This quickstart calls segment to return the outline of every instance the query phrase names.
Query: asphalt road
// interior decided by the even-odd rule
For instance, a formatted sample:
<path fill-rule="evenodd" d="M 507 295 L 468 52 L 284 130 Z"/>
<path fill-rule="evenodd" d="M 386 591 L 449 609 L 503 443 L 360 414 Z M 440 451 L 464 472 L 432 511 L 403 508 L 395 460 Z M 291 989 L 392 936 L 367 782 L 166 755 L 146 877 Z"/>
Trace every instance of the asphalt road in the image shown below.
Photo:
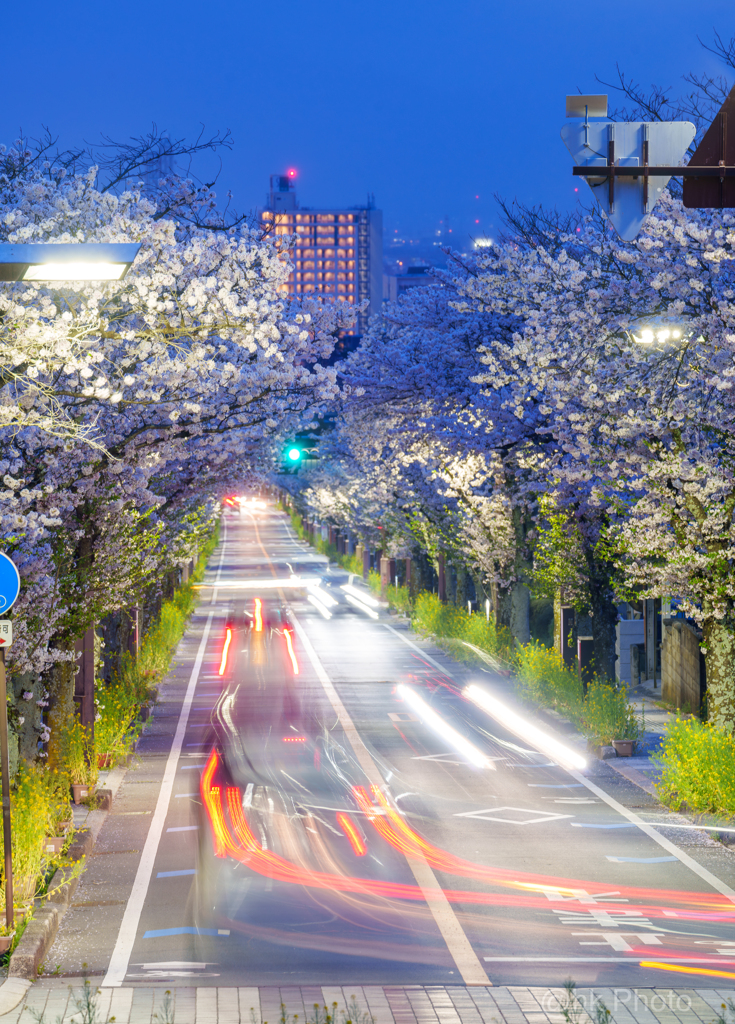
<path fill-rule="evenodd" d="M 104 985 L 165 983 L 195 985 L 453 984 L 552 985 L 571 975 L 579 985 L 725 984 L 735 976 L 735 856 L 699 832 L 675 827 L 686 820 L 663 811 L 653 798 L 600 761 L 580 770 L 562 767 L 501 712 L 490 715 L 462 696 L 471 682 L 547 732 L 555 727 L 514 702 L 507 679 L 458 665 L 381 612 L 376 621 L 342 601 L 346 573 L 333 569 L 321 588 L 339 600 L 327 620 L 300 589 L 274 587 L 278 580 L 324 572 L 325 562 L 294 537 L 286 518 L 271 508 L 228 514 L 223 540 L 208 569 L 203 597 L 135 767 L 128 773 L 46 966 L 77 975 L 84 961 Z M 289 683 L 298 700 L 282 724 L 308 754 L 279 753 L 278 715 L 260 729 L 249 687 L 264 661 L 255 635 L 236 630 L 227 666 L 220 675 L 227 626 L 254 620 L 255 598 L 265 618 L 287 601 L 289 638 L 298 672 Z M 226 774 L 225 763 L 241 736 L 253 779 Z M 333 757 L 336 777 L 345 781 L 322 797 L 309 780 Z M 222 819 L 224 856 L 214 856 L 213 817 L 218 806 L 231 806 Z M 214 707 L 219 722 L 231 719 L 230 740 L 211 732 Z M 279 684 L 262 675 L 261 696 L 279 695 Z M 220 774 L 200 781 L 207 763 Z M 211 760 L 214 743 L 221 744 L 216 767 Z M 258 748 L 257 735 L 267 733 L 272 739 Z"/>

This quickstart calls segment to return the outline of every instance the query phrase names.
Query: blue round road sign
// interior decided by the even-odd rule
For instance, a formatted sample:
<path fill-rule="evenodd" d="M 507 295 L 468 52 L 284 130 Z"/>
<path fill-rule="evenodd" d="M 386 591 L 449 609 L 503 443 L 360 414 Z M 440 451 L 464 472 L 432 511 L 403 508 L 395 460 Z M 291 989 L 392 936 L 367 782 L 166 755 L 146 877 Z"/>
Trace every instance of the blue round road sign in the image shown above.
<path fill-rule="evenodd" d="M 0 553 L 0 614 L 3 614 L 9 610 L 15 602 L 19 594 L 20 586 L 20 578 L 16 567 L 9 557 L 3 553 Z"/>

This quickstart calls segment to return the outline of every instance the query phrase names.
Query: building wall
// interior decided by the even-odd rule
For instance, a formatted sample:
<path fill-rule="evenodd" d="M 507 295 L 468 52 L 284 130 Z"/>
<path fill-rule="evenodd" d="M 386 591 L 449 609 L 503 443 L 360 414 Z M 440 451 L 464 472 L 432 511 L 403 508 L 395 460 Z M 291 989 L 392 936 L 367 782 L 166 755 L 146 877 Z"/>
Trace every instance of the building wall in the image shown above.
<path fill-rule="evenodd" d="M 342 301 L 355 305 L 368 300 L 368 310 L 359 317 L 359 332 L 364 333 L 369 317 L 379 313 L 382 307 L 383 267 L 382 212 L 370 206 L 350 209 L 317 209 L 299 208 L 291 182 L 281 176 L 272 176 L 267 206 L 260 213 L 260 223 L 278 239 L 291 241 L 290 255 L 294 266 L 285 288 L 289 295 L 317 297 L 329 302 Z"/>
<path fill-rule="evenodd" d="M 696 630 L 686 621 L 678 619 L 666 619 L 663 623 L 662 662 L 662 698 L 678 707 L 698 712 L 700 704 L 701 682 L 701 665 L 700 638 Z"/>
<path fill-rule="evenodd" d="M 630 648 L 631 644 L 644 644 L 644 619 L 640 619 L 621 619 L 616 625 L 616 643 L 615 647 L 616 657 L 615 670 L 617 679 L 628 684 L 631 682 Z"/>

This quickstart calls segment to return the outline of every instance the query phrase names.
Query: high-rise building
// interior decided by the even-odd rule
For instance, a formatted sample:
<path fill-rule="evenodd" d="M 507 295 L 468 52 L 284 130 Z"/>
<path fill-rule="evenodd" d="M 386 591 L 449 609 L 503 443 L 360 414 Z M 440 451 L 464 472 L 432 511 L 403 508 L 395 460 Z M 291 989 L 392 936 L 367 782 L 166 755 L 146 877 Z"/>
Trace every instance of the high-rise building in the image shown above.
<path fill-rule="evenodd" d="M 260 214 L 261 224 L 276 236 L 291 236 L 292 242 L 290 253 L 294 268 L 286 284 L 290 295 L 315 296 L 327 301 L 345 301 L 355 305 L 368 299 L 369 307 L 359 318 L 358 328 L 361 334 L 366 329 L 368 318 L 380 311 L 383 296 L 382 211 L 375 209 L 373 196 L 365 206 L 344 209 L 299 207 L 292 177 L 272 174 L 266 205 Z"/>

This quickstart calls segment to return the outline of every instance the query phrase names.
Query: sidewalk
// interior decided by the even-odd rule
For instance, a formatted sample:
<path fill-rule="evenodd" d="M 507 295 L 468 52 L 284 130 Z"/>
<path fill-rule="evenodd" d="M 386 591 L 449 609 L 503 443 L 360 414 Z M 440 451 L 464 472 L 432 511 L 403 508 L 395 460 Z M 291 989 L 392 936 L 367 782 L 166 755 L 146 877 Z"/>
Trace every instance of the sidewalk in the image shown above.
<path fill-rule="evenodd" d="M 96 1020 L 100 1024 L 114 1018 L 115 1024 L 266 1024 L 279 1024 L 283 1005 L 288 1024 L 308 1024 L 314 1017 L 314 1003 L 335 1015 L 336 1024 L 369 1024 L 371 1016 L 375 1024 L 561 1024 L 565 1021 L 559 1009 L 559 1000 L 564 999 L 564 990 L 536 987 L 354 986 L 264 987 L 258 988 L 172 987 L 168 1013 L 165 1007 L 166 985 L 155 987 L 124 987 L 99 991 Z M 596 1002 L 601 999 L 611 1012 L 613 1024 L 712 1024 L 723 1013 L 722 1004 L 735 996 L 735 989 L 675 989 L 662 987 L 641 989 L 577 989 L 579 1024 L 588 1021 L 586 1010 L 591 1011 L 593 1021 Z M 30 991 L 24 1006 L 0 1017 L 1 1022 L 22 1023 L 43 1014 L 44 1024 L 71 1021 L 77 1010 L 73 997 L 81 992 L 53 979 L 44 979 Z M 735 1022 L 735 1015 L 727 1013 L 728 1024 Z"/>

